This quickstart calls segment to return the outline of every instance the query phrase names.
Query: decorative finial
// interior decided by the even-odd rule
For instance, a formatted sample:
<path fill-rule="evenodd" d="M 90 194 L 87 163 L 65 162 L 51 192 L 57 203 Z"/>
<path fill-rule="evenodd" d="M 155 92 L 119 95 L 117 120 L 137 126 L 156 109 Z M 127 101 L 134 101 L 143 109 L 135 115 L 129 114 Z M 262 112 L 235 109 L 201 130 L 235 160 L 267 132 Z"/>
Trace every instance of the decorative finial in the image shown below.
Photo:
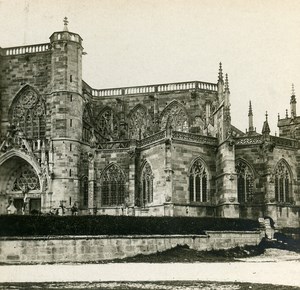
<path fill-rule="evenodd" d="M 265 114 L 266 120 L 267 122 L 268 120 L 268 114 L 267 110 Z"/>
<path fill-rule="evenodd" d="M 226 72 L 225 77 L 225 91 L 226 89 L 229 93 L 229 86 L 228 75 Z"/>
<path fill-rule="evenodd" d="M 252 116 L 253 114 L 252 109 L 252 105 L 250 100 L 249 102 L 249 111 L 248 116 Z"/>
<path fill-rule="evenodd" d="M 288 118 L 288 109 L 286 109 L 286 118 Z"/>
<path fill-rule="evenodd" d="M 278 122 L 280 119 L 280 114 L 278 112 Z"/>
<path fill-rule="evenodd" d="M 295 92 L 294 83 L 292 83 L 292 96 L 295 96 Z"/>
<path fill-rule="evenodd" d="M 220 61 L 219 66 L 219 71 L 218 78 L 218 82 L 223 82 L 223 75 L 222 68 L 222 64 Z"/>
<path fill-rule="evenodd" d="M 69 22 L 67 17 L 64 17 L 63 23 L 64 21 L 64 27 L 63 31 L 68 31 L 68 24 Z"/>

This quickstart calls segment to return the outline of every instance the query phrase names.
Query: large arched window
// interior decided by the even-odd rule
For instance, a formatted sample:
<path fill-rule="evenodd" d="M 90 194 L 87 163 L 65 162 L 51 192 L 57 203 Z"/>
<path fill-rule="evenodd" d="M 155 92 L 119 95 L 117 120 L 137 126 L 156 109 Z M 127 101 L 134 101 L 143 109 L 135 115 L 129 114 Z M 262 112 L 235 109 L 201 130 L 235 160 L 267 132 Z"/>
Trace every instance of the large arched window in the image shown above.
<path fill-rule="evenodd" d="M 237 175 L 237 185 L 238 197 L 238 201 L 242 203 L 245 202 L 249 202 L 253 201 L 253 187 L 254 177 L 252 171 L 248 165 L 245 162 L 241 160 L 237 160 L 235 167 Z"/>
<path fill-rule="evenodd" d="M 101 192 L 101 202 L 102 206 L 112 206 L 123 205 L 125 200 L 125 178 L 124 174 L 120 168 L 116 164 L 112 164 L 102 173 L 100 182 Z"/>
<path fill-rule="evenodd" d="M 189 193 L 190 201 L 193 202 L 207 202 L 209 197 L 208 198 L 208 193 L 207 172 L 203 163 L 200 159 L 197 159 L 193 164 L 190 170 L 189 175 Z"/>
<path fill-rule="evenodd" d="M 43 99 L 39 96 L 35 90 L 28 86 L 26 86 L 19 92 L 14 101 L 10 110 L 11 123 L 17 128 L 24 133 L 24 136 L 29 139 L 42 139 L 45 137 L 46 129 L 46 120 L 45 103 Z"/>
<path fill-rule="evenodd" d="M 161 117 L 161 126 L 162 130 L 168 129 L 170 126 L 175 131 L 189 132 L 188 118 L 185 110 L 183 106 L 183 105 L 176 101 L 172 101 L 163 111 Z"/>
<path fill-rule="evenodd" d="M 139 140 L 145 137 L 146 132 L 147 128 L 147 114 L 146 110 L 143 106 L 139 105 L 137 105 L 131 112 L 129 116 L 129 135 L 130 139 L 134 139 Z"/>
<path fill-rule="evenodd" d="M 279 161 L 275 168 L 275 173 L 274 171 L 275 179 L 275 197 L 276 201 L 281 202 L 289 202 L 290 192 L 291 192 L 290 188 L 291 186 L 290 184 L 291 180 L 290 173 L 288 169 L 288 167 L 285 161 L 281 160 L 282 161 Z"/>
<path fill-rule="evenodd" d="M 151 168 L 151 167 L 148 162 L 146 162 L 143 167 L 141 177 L 141 196 L 143 203 L 143 205 L 153 202 L 153 174 Z"/>
<path fill-rule="evenodd" d="M 119 134 L 119 124 L 118 119 L 111 108 L 104 108 L 100 113 L 97 118 L 98 122 L 97 127 L 99 132 L 102 137 L 107 139 L 108 140 L 112 141 L 117 139 Z"/>

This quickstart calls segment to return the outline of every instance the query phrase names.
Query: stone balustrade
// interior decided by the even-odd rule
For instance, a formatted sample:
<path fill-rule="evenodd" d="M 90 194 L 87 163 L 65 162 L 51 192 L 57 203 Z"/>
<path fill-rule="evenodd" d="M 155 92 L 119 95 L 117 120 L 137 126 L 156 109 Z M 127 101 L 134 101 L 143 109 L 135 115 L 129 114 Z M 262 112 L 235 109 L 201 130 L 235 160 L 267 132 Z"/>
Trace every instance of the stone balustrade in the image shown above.
<path fill-rule="evenodd" d="M 173 131 L 172 134 L 172 138 L 176 140 L 180 140 L 192 142 L 202 144 L 213 145 L 217 145 L 217 138 L 212 137 L 208 136 L 204 136 L 202 135 L 189 133 L 185 132 Z"/>
<path fill-rule="evenodd" d="M 44 52 L 50 50 L 50 45 L 49 43 L 45 43 L 43 44 L 31 45 L 27 46 L 13 47 L 8 48 L 4 48 L 2 49 L 3 53 L 4 56 L 21 55 L 19 54 L 35 53 Z"/>
<path fill-rule="evenodd" d="M 175 91 L 185 91 L 194 90 L 199 89 L 197 90 L 217 91 L 217 84 L 195 81 L 190 81 L 192 82 L 187 82 L 173 83 L 153 85 L 143 86 L 125 87 L 121 88 L 99 89 L 92 89 L 92 95 L 95 97 L 118 96 L 127 95 L 144 94 L 155 93 Z"/>

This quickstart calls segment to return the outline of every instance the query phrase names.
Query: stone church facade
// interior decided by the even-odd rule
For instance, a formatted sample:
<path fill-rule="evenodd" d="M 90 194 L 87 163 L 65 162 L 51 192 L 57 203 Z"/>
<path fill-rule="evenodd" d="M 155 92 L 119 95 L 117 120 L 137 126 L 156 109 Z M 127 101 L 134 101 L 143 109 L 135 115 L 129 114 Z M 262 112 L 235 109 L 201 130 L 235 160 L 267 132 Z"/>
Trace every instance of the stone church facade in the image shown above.
<path fill-rule="evenodd" d="M 155 216 L 193 216 L 210 217 L 214 216 L 252 218 L 271 216 L 279 227 L 299 226 L 300 199 L 299 188 L 300 169 L 299 162 L 300 117 L 296 115 L 296 100 L 294 92 L 290 99 L 291 112 L 282 119 L 278 118 L 279 136 L 271 136 L 267 116 L 261 133 L 257 133 L 253 126 L 253 114 L 250 102 L 248 117 L 250 126 L 245 134 L 231 124 L 230 93 L 227 74 L 224 78 L 220 63 L 217 83 L 197 81 L 106 89 L 93 89 L 82 78 L 82 39 L 78 34 L 69 32 L 66 20 L 64 30 L 51 34 L 49 43 L 0 49 L 0 89 L 1 103 L 0 186 L 0 214 L 7 214 L 8 204 L 13 204 L 18 214 L 27 214 L 35 210 L 46 213 L 63 205 L 67 215 L 75 202 L 78 206 L 79 214 Z"/>

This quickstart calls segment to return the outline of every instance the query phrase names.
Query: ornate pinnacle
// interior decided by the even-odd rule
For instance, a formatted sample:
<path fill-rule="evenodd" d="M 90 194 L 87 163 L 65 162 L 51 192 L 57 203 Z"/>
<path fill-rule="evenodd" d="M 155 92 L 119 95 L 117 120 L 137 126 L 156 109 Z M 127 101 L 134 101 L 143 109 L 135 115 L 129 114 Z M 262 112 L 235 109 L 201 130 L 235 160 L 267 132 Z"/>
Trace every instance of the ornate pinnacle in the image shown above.
<path fill-rule="evenodd" d="M 295 96 L 295 90 L 293 82 L 292 85 L 292 96 Z"/>
<path fill-rule="evenodd" d="M 251 101 L 249 101 L 249 111 L 248 116 L 253 116 L 252 107 Z"/>
<path fill-rule="evenodd" d="M 228 75 L 226 72 L 225 77 L 225 91 L 226 89 L 229 93 L 229 86 Z"/>
<path fill-rule="evenodd" d="M 220 61 L 219 66 L 219 71 L 218 78 L 218 82 L 223 82 L 223 75 L 222 68 L 222 64 Z"/>
<path fill-rule="evenodd" d="M 266 121 L 268 121 L 268 112 L 266 111 L 265 117 L 266 115 Z"/>
<path fill-rule="evenodd" d="M 286 118 L 288 118 L 288 109 L 286 109 Z"/>
<path fill-rule="evenodd" d="M 64 17 L 63 23 L 64 21 L 64 27 L 63 31 L 68 31 L 68 24 L 69 22 L 67 17 Z"/>

